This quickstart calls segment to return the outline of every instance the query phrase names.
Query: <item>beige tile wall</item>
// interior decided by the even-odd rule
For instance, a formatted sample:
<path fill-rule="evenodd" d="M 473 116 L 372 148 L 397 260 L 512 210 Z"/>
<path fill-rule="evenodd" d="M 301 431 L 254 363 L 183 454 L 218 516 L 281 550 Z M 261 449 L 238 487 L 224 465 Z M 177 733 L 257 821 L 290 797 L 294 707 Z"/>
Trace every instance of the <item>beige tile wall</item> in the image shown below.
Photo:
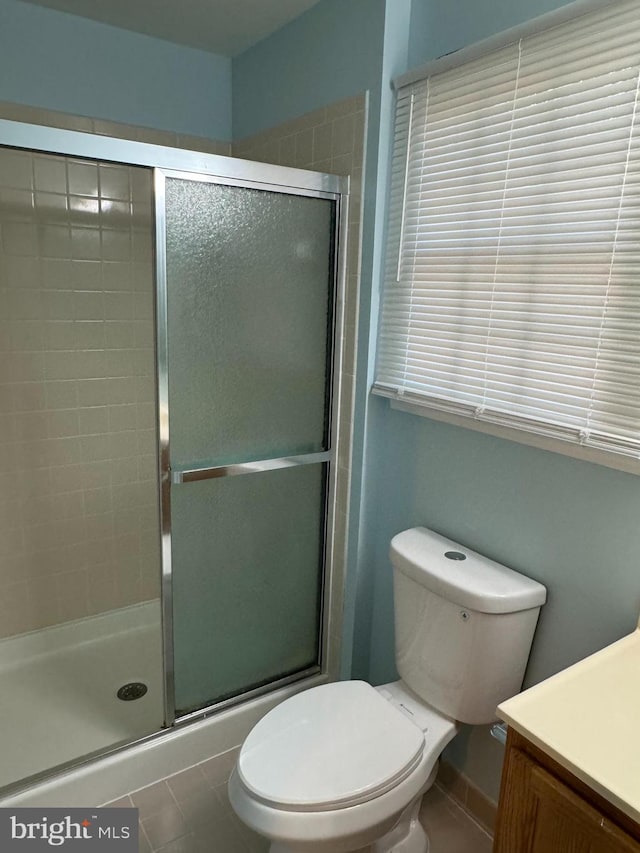
<path fill-rule="evenodd" d="M 4 151 L 0 152 L 0 638 L 158 597 L 160 593 L 155 455 L 149 177 L 145 171 Z M 0 101 L 0 118 L 230 156 L 231 143 L 73 115 Z"/>
<path fill-rule="evenodd" d="M 32 211 L 25 219 L 14 213 L 0 224 L 2 244 L 9 240 L 29 287 L 11 285 L 0 272 L 0 300 L 8 298 L 22 315 L 8 324 L 22 323 L 20 349 L 9 354 L 19 370 L 48 368 L 39 379 L 5 382 L 0 375 L 0 396 L 6 384 L 24 389 L 11 394 L 11 409 L 0 413 L 0 525 L 9 532 L 0 550 L 0 636 L 17 633 L 119 606 L 158 595 L 157 527 L 151 534 L 149 470 L 142 461 L 137 481 L 120 482 L 118 478 L 133 477 L 133 433 L 138 431 L 150 441 L 147 391 L 131 400 L 133 381 L 140 390 L 146 381 L 142 375 L 124 376 L 125 363 L 142 367 L 142 338 L 117 340 L 116 325 L 144 322 L 127 314 L 131 306 L 141 306 L 140 277 L 128 292 L 117 275 L 116 264 L 128 264 L 117 253 L 127 241 L 112 222 L 102 230 L 86 221 L 71 221 L 82 198 L 88 216 L 100 199 L 86 190 L 87 164 L 77 163 L 69 169 L 65 193 L 45 184 L 41 166 L 37 187 L 35 158 L 30 186 L 6 186 L 9 209 L 21 204 Z M 338 510 L 335 540 L 336 589 L 342 589 L 351 466 L 351 443 L 360 266 L 361 208 L 367 102 L 363 93 L 233 144 L 0 102 L 1 118 L 316 170 L 351 176 L 341 407 L 343 414 L 338 463 Z M 11 496 L 6 485 L 17 480 L 6 459 L 9 446 L 37 444 L 23 475 L 30 483 Z M 340 594 L 333 600 L 333 650 L 339 650 L 342 602 Z M 57 205 L 62 221 L 45 226 L 34 218 L 45 211 L 45 193 L 49 207 Z M 30 439 L 16 440 L 16 423 L 31 423 Z M 64 395 L 73 383 L 82 394 L 74 408 Z M 104 345 L 86 343 L 99 326 L 104 329 Z M 93 271 L 90 285 L 79 281 L 80 270 Z M 135 512 L 128 503 L 149 488 Z M 133 532 L 134 516 L 145 517 L 144 528 Z M 6 348 L 6 324 L 0 323 L 1 347 Z M 130 237 L 131 252 L 141 240 L 132 233 Z M 338 661 L 335 652 L 329 667 L 337 673 Z M 133 349 L 140 353 L 131 361 L 125 353 Z M 96 258 L 98 246 L 108 254 Z M 25 271 L 39 269 L 35 279 Z M 97 267 L 101 268 L 99 289 Z"/>
<path fill-rule="evenodd" d="M 2 149 L 0 158 L 0 520 L 0 637 L 16 634 L 157 597 L 159 593 L 159 547 L 156 460 L 153 299 L 150 173 L 146 170 Z"/>
<path fill-rule="evenodd" d="M 258 134 L 233 143 L 232 152 L 236 157 L 346 176 L 350 177 L 347 268 L 344 306 L 345 312 L 345 329 L 341 400 L 342 419 L 339 435 L 338 480 L 338 502 L 333 559 L 335 589 L 342 591 L 346 558 L 346 541 L 351 471 L 351 459 L 360 276 L 362 194 L 366 136 L 367 96 L 363 94 L 343 100 Z M 333 598 L 331 626 L 333 651 L 329 666 L 331 672 L 337 674 L 339 666 L 337 658 L 341 642 L 343 600 L 341 592 Z"/>
<path fill-rule="evenodd" d="M 0 118 L 4 119 L 85 132 L 148 143 L 229 156 L 231 152 L 231 143 L 202 137 L 181 134 L 144 127 L 80 116 L 7 102 L 0 101 Z"/>

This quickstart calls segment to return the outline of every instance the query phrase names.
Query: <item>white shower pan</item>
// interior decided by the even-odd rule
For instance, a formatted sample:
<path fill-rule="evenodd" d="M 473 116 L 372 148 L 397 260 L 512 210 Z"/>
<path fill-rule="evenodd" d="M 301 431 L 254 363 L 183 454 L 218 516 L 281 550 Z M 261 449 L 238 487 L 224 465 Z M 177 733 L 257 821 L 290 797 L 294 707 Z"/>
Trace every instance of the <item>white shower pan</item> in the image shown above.
<path fill-rule="evenodd" d="M 119 742 L 134 740 L 158 730 L 163 721 L 161 634 L 159 601 L 152 601 L 0 641 L 0 718 L 3 722 L 0 769 L 0 788 Z M 118 689 L 129 682 L 143 682 L 147 687 L 146 695 L 134 700 L 124 701 L 117 697 Z"/>

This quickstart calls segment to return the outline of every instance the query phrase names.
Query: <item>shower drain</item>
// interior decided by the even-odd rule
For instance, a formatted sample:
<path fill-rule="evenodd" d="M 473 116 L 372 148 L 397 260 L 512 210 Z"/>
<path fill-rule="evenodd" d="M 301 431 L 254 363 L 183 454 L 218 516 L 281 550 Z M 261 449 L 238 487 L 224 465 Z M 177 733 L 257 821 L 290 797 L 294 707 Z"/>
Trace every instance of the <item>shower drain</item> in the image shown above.
<path fill-rule="evenodd" d="M 117 697 L 124 701 L 130 701 L 138 699 L 145 695 L 148 689 L 146 684 L 139 682 L 131 682 L 122 686 L 117 692 Z"/>

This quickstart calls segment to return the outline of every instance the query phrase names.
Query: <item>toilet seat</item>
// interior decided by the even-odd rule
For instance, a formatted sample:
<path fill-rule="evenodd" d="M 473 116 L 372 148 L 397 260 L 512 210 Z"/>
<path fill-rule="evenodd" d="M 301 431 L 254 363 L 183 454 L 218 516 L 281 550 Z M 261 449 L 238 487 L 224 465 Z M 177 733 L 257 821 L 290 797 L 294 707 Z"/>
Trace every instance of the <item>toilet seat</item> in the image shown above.
<path fill-rule="evenodd" d="M 381 709 L 377 702 L 382 699 L 392 713 L 371 751 L 375 752 L 386 743 L 388 732 L 397 732 L 396 726 L 409 724 L 412 737 L 417 729 L 421 747 L 418 762 L 411 770 L 405 762 L 404 777 L 375 794 L 370 784 L 361 788 L 362 801 L 353 805 L 339 804 L 331 806 L 325 801 L 304 808 L 288 806 L 274 798 L 274 786 L 260 779 L 260 773 L 246 761 L 251 735 L 246 740 L 228 784 L 229 799 L 235 812 L 247 826 L 265 837 L 294 850 L 302 849 L 316 853 L 344 853 L 365 847 L 381 838 L 395 827 L 401 815 L 434 781 L 439 754 L 457 732 L 457 724 L 420 700 L 399 681 L 374 689 L 363 683 L 354 688 L 354 682 L 340 682 L 308 690 L 287 699 L 263 718 L 273 720 L 292 709 L 291 720 L 298 723 L 302 716 L 296 712 L 304 708 L 306 724 L 318 718 L 311 707 L 296 705 L 298 697 L 311 696 L 310 704 L 315 705 L 317 699 L 326 700 L 329 707 L 324 715 L 329 727 L 342 715 L 334 713 L 338 703 L 356 691 L 366 704 L 364 708 L 357 699 L 349 707 L 354 708 L 353 726 L 367 725 L 371 708 Z M 275 752 L 276 744 L 288 746 L 292 729 L 278 726 L 267 729 L 258 723 Z M 294 755 L 298 764 L 311 765 L 305 754 Z M 318 751 L 323 764 L 334 764 Z M 257 796 L 247 785 L 262 790 Z M 244 781 L 239 775 L 244 764 Z M 335 792 L 327 799 L 336 800 Z"/>
<path fill-rule="evenodd" d="M 343 809 L 372 800 L 395 788 L 411 775 L 422 762 L 425 745 L 424 732 L 367 683 L 358 680 L 327 684 L 302 692 L 273 709 L 255 726 L 242 747 L 237 766 L 238 781 L 253 799 L 271 808 L 292 811 L 316 812 Z"/>

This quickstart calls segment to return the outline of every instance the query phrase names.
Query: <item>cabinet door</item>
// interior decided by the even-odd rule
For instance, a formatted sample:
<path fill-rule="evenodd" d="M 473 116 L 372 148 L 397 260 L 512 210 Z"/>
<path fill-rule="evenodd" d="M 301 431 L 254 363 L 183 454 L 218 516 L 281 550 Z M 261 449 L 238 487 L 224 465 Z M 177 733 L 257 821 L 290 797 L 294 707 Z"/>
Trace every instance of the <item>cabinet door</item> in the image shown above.
<path fill-rule="evenodd" d="M 629 836 L 571 790 L 540 767 L 533 764 L 531 774 L 531 790 L 538 803 L 532 842 L 531 853 L 638 853 L 640 846 Z"/>
<path fill-rule="evenodd" d="M 640 853 L 640 845 L 627 834 L 565 785 L 518 750 L 510 750 L 503 792 L 502 814 L 498 825 L 494 848 L 495 853 Z"/>

